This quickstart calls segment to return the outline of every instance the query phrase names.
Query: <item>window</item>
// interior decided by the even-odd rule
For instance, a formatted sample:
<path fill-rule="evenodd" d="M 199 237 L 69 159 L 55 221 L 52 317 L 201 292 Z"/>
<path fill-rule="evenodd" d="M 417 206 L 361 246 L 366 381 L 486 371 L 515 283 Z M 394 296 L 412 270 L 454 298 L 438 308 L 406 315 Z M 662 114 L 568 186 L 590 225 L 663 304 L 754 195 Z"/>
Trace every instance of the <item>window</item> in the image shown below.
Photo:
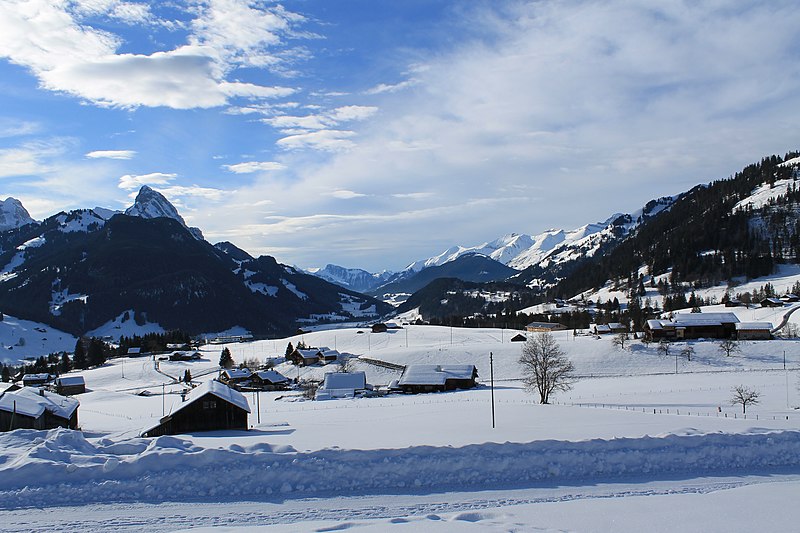
<path fill-rule="evenodd" d="M 216 409 L 216 401 L 210 400 L 207 400 L 203 401 L 203 409 Z"/>

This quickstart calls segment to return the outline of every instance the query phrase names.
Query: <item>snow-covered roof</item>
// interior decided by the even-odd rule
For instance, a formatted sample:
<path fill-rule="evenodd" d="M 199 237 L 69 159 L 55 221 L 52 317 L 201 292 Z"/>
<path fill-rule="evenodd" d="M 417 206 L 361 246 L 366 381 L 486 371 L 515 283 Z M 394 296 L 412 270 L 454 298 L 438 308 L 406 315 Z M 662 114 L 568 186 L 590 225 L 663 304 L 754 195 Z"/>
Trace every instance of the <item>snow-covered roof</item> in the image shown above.
<path fill-rule="evenodd" d="M 253 375 L 257 376 L 264 381 L 268 381 L 272 383 L 279 383 L 289 381 L 289 379 L 278 372 L 273 370 L 257 371 Z"/>
<path fill-rule="evenodd" d="M 743 322 L 736 324 L 736 330 L 765 330 L 769 331 L 773 329 L 772 323 L 768 322 Z"/>
<path fill-rule="evenodd" d="M 319 356 L 320 351 L 317 349 L 297 349 L 297 351 L 302 357 L 307 358 L 315 358 Z"/>
<path fill-rule="evenodd" d="M 526 325 L 527 328 L 552 329 L 566 329 L 563 325 L 558 323 L 540 322 L 532 322 Z"/>
<path fill-rule="evenodd" d="M 337 389 L 345 389 L 362 390 L 366 388 L 366 376 L 364 371 L 357 371 L 359 372 L 341 373 L 328 373 L 326 374 L 321 388 L 328 390 Z"/>
<path fill-rule="evenodd" d="M 419 364 L 407 366 L 399 381 L 399 385 L 444 385 L 447 379 L 472 379 L 475 369 L 475 365 L 433 365 Z"/>
<path fill-rule="evenodd" d="M 141 352 L 141 348 L 139 347 L 132 347 L 127 349 L 127 354 L 140 354 Z"/>
<path fill-rule="evenodd" d="M 75 376 L 61 376 L 56 379 L 56 383 L 59 385 L 64 386 L 85 385 L 85 381 L 83 376 L 77 375 Z"/>
<path fill-rule="evenodd" d="M 680 313 L 674 315 L 672 322 L 676 327 L 701 326 L 709 326 L 725 324 L 738 323 L 739 321 L 734 313 Z"/>
<path fill-rule="evenodd" d="M 624 324 L 620 323 L 610 323 L 609 322 L 608 327 L 613 330 L 616 329 L 627 329 L 627 328 Z"/>
<path fill-rule="evenodd" d="M 230 379 L 245 379 L 251 376 L 251 371 L 247 368 L 243 368 L 239 369 L 228 369 L 222 372 Z"/>
<path fill-rule="evenodd" d="M 45 410 L 49 411 L 54 415 L 65 419 L 69 419 L 78 407 L 79 403 L 77 400 L 49 392 L 42 392 L 38 389 L 24 388 L 18 390 L 5 393 L 0 399 L 0 409 L 11 412 L 14 406 L 14 401 L 16 401 L 16 411 L 27 416 L 37 417 L 41 415 Z"/>
<path fill-rule="evenodd" d="M 320 350 L 323 356 L 327 358 L 333 357 L 337 358 L 340 356 L 340 352 L 338 350 L 330 349 L 322 349 Z"/>
<path fill-rule="evenodd" d="M 178 407 L 171 415 L 173 415 L 182 409 L 209 393 L 221 399 L 237 406 L 249 413 L 251 412 L 249 405 L 245 396 L 239 392 L 215 380 L 210 380 L 191 390 L 187 396 L 187 400 Z"/>
<path fill-rule="evenodd" d="M 47 373 L 41 373 L 39 374 L 25 374 L 22 379 L 23 383 L 34 381 L 47 381 L 50 379 L 50 375 Z"/>
<path fill-rule="evenodd" d="M 662 325 L 664 321 L 653 319 L 649 320 L 647 320 L 647 325 L 649 329 L 654 330 L 659 330 L 663 329 L 663 325 Z"/>

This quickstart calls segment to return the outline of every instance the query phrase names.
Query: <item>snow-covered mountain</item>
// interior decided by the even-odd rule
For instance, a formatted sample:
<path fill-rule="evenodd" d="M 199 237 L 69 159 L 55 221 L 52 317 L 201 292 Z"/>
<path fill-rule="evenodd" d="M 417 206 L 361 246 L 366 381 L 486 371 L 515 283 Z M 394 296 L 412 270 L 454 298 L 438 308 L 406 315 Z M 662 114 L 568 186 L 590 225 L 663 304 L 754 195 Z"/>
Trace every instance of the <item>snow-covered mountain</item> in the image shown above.
<path fill-rule="evenodd" d="M 0 231 L 5 231 L 11 229 L 17 228 L 35 221 L 29 214 L 20 201 L 12 197 L 10 197 L 5 200 L 0 202 Z"/>
<path fill-rule="evenodd" d="M 162 194 L 145 185 L 140 190 L 135 199 L 134 204 L 125 211 L 126 215 L 150 219 L 162 217 L 174 219 L 187 229 L 199 240 L 204 240 L 202 233 L 199 228 L 189 227 L 177 210 Z"/>
<path fill-rule="evenodd" d="M 388 281 L 392 277 L 394 273 L 388 271 L 384 271 L 379 273 L 371 273 L 361 269 L 347 268 L 332 264 L 328 264 L 323 269 L 309 269 L 308 272 L 330 282 L 350 289 L 359 292 L 366 293 Z"/>

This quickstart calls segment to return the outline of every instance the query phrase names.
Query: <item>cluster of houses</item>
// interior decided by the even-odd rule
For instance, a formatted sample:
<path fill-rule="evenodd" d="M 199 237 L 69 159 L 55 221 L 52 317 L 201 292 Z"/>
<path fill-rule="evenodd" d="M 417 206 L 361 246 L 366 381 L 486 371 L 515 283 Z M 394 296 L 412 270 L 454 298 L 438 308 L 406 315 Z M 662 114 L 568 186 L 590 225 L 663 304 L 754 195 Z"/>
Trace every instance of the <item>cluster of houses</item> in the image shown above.
<path fill-rule="evenodd" d="M 334 363 L 341 358 L 341 354 L 337 350 L 326 347 L 314 348 L 310 346 L 305 348 L 296 348 L 293 352 L 286 356 L 286 360 L 297 366 L 309 366 L 319 364 L 325 365 L 326 364 Z"/>

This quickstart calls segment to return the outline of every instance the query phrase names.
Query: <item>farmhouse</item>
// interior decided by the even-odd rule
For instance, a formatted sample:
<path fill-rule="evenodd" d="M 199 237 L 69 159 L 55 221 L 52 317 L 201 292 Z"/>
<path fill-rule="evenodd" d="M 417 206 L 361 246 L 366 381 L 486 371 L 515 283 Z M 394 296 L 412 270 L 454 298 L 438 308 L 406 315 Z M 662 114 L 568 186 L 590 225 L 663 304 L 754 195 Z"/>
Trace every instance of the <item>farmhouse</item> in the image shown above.
<path fill-rule="evenodd" d="M 565 330 L 568 328 L 563 325 L 558 323 L 538 322 L 530 322 L 526 327 L 526 331 L 531 332 L 548 332 Z"/>
<path fill-rule="evenodd" d="M 771 331 L 773 328 L 772 324 L 768 322 L 742 322 L 736 324 L 736 334 L 738 340 L 767 340 L 771 339 Z"/>
<path fill-rule="evenodd" d="M 22 380 L 22 385 L 25 387 L 37 387 L 42 386 L 46 384 L 51 380 L 51 376 L 47 373 L 43 373 L 39 374 L 27 374 L 23 375 Z"/>
<path fill-rule="evenodd" d="M 645 335 L 651 340 L 676 340 L 706 338 L 725 339 L 736 338 L 736 324 L 740 322 L 734 313 L 678 313 L 670 320 L 648 320 L 645 326 Z"/>
<path fill-rule="evenodd" d="M 247 430 L 248 424 L 249 405 L 244 395 L 217 381 L 209 381 L 194 389 L 188 394 L 186 401 L 170 414 L 162 418 L 158 425 L 144 432 L 141 436 L 148 437 L 206 431 L 225 430 Z"/>
<path fill-rule="evenodd" d="M 85 382 L 83 376 L 77 375 L 71 376 L 62 376 L 55 379 L 55 388 L 57 393 L 63 396 L 70 396 L 85 393 L 86 389 Z"/>
<path fill-rule="evenodd" d="M 279 390 L 284 390 L 288 387 L 290 380 L 278 372 L 273 370 L 266 370 L 255 372 L 251 375 L 250 386 L 257 389 L 270 391 Z"/>
<path fill-rule="evenodd" d="M 377 323 L 372 325 L 371 329 L 372 333 L 382 333 L 387 331 L 388 330 L 388 326 L 386 324 L 382 323 Z"/>
<path fill-rule="evenodd" d="M 318 363 L 320 360 L 321 353 L 319 349 L 315 348 L 301 349 L 299 348 L 295 350 L 285 358 L 290 361 L 295 365 L 302 366 L 309 366 Z"/>
<path fill-rule="evenodd" d="M 764 299 L 760 302 L 761 307 L 783 307 L 784 303 L 781 299 L 777 298 L 773 298 L 769 297 Z"/>
<path fill-rule="evenodd" d="M 50 429 L 58 427 L 77 429 L 78 425 L 78 411 L 79 401 L 49 392 L 42 389 L 23 388 L 13 391 L 7 391 L 0 396 L 0 431 L 7 431 L 20 428 L 33 429 Z"/>
<path fill-rule="evenodd" d="M 243 385 L 251 379 L 251 371 L 247 368 L 228 369 L 224 370 L 220 374 L 219 381 L 230 387 L 235 387 Z"/>
<path fill-rule="evenodd" d="M 339 359 L 341 353 L 336 350 L 325 347 L 321 347 L 319 350 L 319 362 L 322 364 L 327 364 L 335 362 Z"/>
<path fill-rule="evenodd" d="M 527 341 L 527 337 L 520 333 L 510 339 L 511 342 L 523 342 Z"/>
<path fill-rule="evenodd" d="M 398 383 L 398 387 L 404 392 L 409 393 L 436 392 L 476 387 L 477 370 L 474 365 L 421 365 L 410 365 L 406 367 Z"/>
<path fill-rule="evenodd" d="M 357 394 L 362 393 L 371 388 L 366 382 L 366 376 L 364 371 L 347 373 L 341 372 L 335 372 L 327 373 L 322 384 L 317 390 L 315 400 L 324 400 L 338 398 L 352 398 Z"/>

